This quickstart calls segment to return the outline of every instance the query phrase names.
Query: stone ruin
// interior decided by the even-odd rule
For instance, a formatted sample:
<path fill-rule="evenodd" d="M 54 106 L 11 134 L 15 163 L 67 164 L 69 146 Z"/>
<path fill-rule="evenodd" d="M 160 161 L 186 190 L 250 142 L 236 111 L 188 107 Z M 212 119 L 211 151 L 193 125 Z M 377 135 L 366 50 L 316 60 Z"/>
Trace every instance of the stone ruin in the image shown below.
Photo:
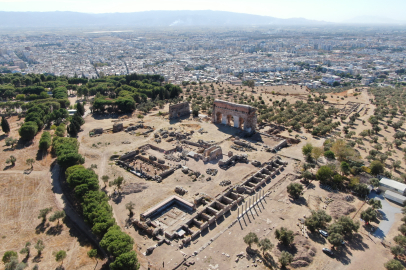
<path fill-rule="evenodd" d="M 190 113 L 190 107 L 188 102 L 184 102 L 182 103 L 181 103 L 169 106 L 169 119 L 173 119 L 177 118 L 188 115 L 189 117 Z"/>
<path fill-rule="evenodd" d="M 258 189 L 269 181 L 274 177 L 279 174 L 284 170 L 284 168 L 288 163 L 281 160 L 280 158 L 276 157 L 275 159 L 270 161 L 263 164 L 264 166 L 241 184 L 241 186 L 245 188 L 245 192 L 249 194 L 253 194 Z"/>
<path fill-rule="evenodd" d="M 164 166 L 165 161 L 158 159 L 152 155 L 147 158 L 141 155 L 140 154 L 140 149 L 137 150 L 126 154 L 120 157 L 116 162 L 116 164 L 122 167 L 138 177 L 147 179 L 148 180 L 154 180 L 160 182 L 165 178 L 173 173 L 178 167 L 171 168 L 165 164 Z M 142 165 L 141 161 L 149 164 L 155 168 L 152 172 L 144 169 Z M 139 165 L 136 164 L 139 163 Z"/>
<path fill-rule="evenodd" d="M 180 195 L 183 195 L 187 193 L 188 191 L 182 187 L 181 186 L 177 186 L 175 189 L 175 192 Z"/>
<path fill-rule="evenodd" d="M 125 132 L 135 131 L 135 130 L 144 128 L 144 126 L 141 122 L 141 124 L 130 126 L 125 129 Z"/>
<path fill-rule="evenodd" d="M 231 166 L 235 165 L 237 162 L 244 163 L 248 163 L 248 155 L 244 154 L 240 155 L 234 155 L 229 158 L 226 160 L 220 160 L 218 163 L 219 167 L 222 169 L 227 169 Z"/>
<path fill-rule="evenodd" d="M 177 196 L 172 196 L 152 207 L 140 215 L 140 219 L 132 218 L 132 222 L 135 227 L 157 240 L 159 245 L 165 242 L 169 244 L 172 239 L 180 239 L 180 249 L 190 244 L 191 240 L 200 236 L 201 232 L 205 230 L 218 219 L 223 217 L 224 214 L 243 200 L 243 196 L 233 189 L 229 189 L 225 192 L 217 196 L 215 200 L 204 195 L 200 195 L 199 197 L 194 199 L 194 203 L 191 203 Z M 182 209 L 182 213 L 175 217 L 176 220 L 171 220 L 170 224 L 163 224 L 160 220 L 161 217 L 169 217 L 165 215 L 174 207 Z M 155 245 L 150 248 L 148 248 L 146 254 L 150 253 L 158 246 Z M 205 205 L 197 213 L 196 210 L 198 204 Z M 184 222 L 183 220 L 188 216 Z M 171 214 L 172 219 L 174 218 Z"/>
<path fill-rule="evenodd" d="M 212 122 L 214 123 L 223 124 L 235 127 L 241 129 L 250 133 L 254 133 L 256 129 L 257 121 L 256 108 L 251 106 L 239 104 L 234 103 L 216 99 L 213 104 L 212 115 Z M 230 123 L 233 122 L 233 125 Z"/>
<path fill-rule="evenodd" d="M 219 219 L 228 218 L 226 214 L 233 207 L 237 206 L 244 201 L 244 194 L 253 194 L 257 191 L 261 190 L 266 185 L 275 177 L 283 171 L 288 162 L 281 161 L 280 157 L 275 157 L 270 162 L 265 162 L 263 167 L 259 169 L 256 173 L 241 183 L 227 188 L 224 192 L 216 196 L 214 199 L 203 193 L 197 193 L 194 197 L 193 204 L 177 196 L 172 196 L 163 201 L 140 215 L 140 219 L 132 218 L 131 221 L 136 228 L 152 237 L 159 242 L 147 249 L 146 254 L 152 253 L 154 249 L 165 242 L 170 245 L 172 240 L 176 241 L 180 249 L 187 246 L 198 237 L 214 223 Z M 232 181 L 224 180 L 221 185 L 229 185 Z M 178 191 L 182 191 L 182 187 L 177 187 Z"/>
<path fill-rule="evenodd" d="M 123 123 L 114 123 L 113 127 L 113 131 L 114 133 L 122 131 L 124 127 L 123 128 Z"/>
<path fill-rule="evenodd" d="M 104 130 L 103 128 L 96 128 L 91 131 L 92 132 L 96 135 L 98 135 L 103 134 Z"/>
<path fill-rule="evenodd" d="M 219 159 L 223 156 L 221 147 L 216 145 L 214 145 L 204 150 L 203 155 L 203 161 L 207 162 L 215 159 Z"/>

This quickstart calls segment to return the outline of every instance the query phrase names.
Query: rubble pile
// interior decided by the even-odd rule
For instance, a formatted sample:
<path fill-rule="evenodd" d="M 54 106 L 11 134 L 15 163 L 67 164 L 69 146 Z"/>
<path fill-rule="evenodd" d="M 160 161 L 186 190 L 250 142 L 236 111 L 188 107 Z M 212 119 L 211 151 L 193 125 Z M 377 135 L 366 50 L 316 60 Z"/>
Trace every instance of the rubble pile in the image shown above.
<path fill-rule="evenodd" d="M 220 186 L 224 186 L 231 185 L 231 181 L 229 180 L 224 180 L 219 183 Z"/>
<path fill-rule="evenodd" d="M 215 176 L 218 172 L 218 170 L 216 169 L 207 169 L 206 172 L 209 176 L 210 175 Z"/>

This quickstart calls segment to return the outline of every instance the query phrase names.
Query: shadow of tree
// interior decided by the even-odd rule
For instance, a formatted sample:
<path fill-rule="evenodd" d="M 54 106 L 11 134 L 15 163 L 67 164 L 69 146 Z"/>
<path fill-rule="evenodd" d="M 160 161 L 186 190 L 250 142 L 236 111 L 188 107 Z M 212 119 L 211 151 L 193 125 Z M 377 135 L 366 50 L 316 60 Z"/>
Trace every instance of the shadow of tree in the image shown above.
<path fill-rule="evenodd" d="M 9 136 L 7 134 L 3 134 L 1 135 L 0 136 L 0 141 L 6 138 L 7 137 Z"/>
<path fill-rule="evenodd" d="M 36 160 L 39 161 L 43 159 L 43 158 L 47 156 L 48 153 L 46 151 L 38 150 L 36 156 Z"/>
<path fill-rule="evenodd" d="M 285 245 L 280 242 L 278 242 L 278 244 L 276 246 L 278 249 L 279 250 L 282 252 L 282 251 L 286 251 L 290 253 L 294 256 L 295 256 L 298 251 L 297 247 L 293 244 L 288 246 Z"/>
<path fill-rule="evenodd" d="M 303 197 L 299 197 L 301 198 L 295 199 L 291 198 L 289 199 L 291 203 L 295 204 L 299 206 L 307 206 L 307 200 Z"/>
<path fill-rule="evenodd" d="M 14 167 L 14 165 L 8 165 L 4 167 L 3 170 L 4 171 L 10 169 Z"/>
<path fill-rule="evenodd" d="M 50 227 L 46 233 L 48 235 L 57 236 L 55 235 L 60 235 L 62 231 L 63 227 L 63 226 L 64 225 L 61 224 L 57 225 Z"/>
<path fill-rule="evenodd" d="M 41 254 L 37 254 L 34 258 L 33 256 L 32 262 L 36 263 L 40 262 L 42 257 Z"/>
<path fill-rule="evenodd" d="M 112 195 L 111 198 L 113 202 L 117 204 L 121 203 L 122 199 L 126 196 L 124 196 L 120 193 L 116 194 L 118 195 Z"/>
<path fill-rule="evenodd" d="M 387 221 L 388 219 L 386 215 L 383 211 L 379 210 L 377 212 L 377 219 L 382 221 L 383 220 Z"/>
<path fill-rule="evenodd" d="M 369 249 L 369 245 L 363 242 L 363 236 L 360 234 L 354 234 L 351 239 L 347 242 L 347 246 L 349 249 L 356 250 L 362 250 Z"/>
<path fill-rule="evenodd" d="M 326 239 L 317 232 L 312 232 L 314 233 L 309 233 L 308 235 L 311 240 L 320 244 L 324 244 L 326 243 Z"/>
<path fill-rule="evenodd" d="M 351 259 L 348 256 L 347 252 L 343 249 L 336 249 L 334 252 L 334 257 L 344 265 L 347 265 L 351 263 Z"/>
<path fill-rule="evenodd" d="M 49 223 L 41 222 L 40 224 L 36 226 L 35 230 L 36 234 L 44 233 L 47 228 L 49 227 Z"/>

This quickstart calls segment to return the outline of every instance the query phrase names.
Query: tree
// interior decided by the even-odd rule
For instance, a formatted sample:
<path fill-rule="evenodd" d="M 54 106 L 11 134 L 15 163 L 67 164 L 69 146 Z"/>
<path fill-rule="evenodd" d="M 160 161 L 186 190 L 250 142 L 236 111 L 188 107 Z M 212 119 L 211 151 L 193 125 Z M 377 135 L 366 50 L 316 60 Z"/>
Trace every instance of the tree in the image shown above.
<path fill-rule="evenodd" d="M 55 259 L 57 262 L 61 262 L 61 266 L 63 264 L 63 260 L 65 259 L 67 255 L 65 251 L 63 250 L 58 251 L 55 255 Z"/>
<path fill-rule="evenodd" d="M 347 142 L 346 141 L 342 139 L 339 139 L 332 145 L 330 150 L 334 152 L 335 156 L 339 161 L 343 161 L 348 159 L 348 157 L 353 156 L 355 151 L 347 146 Z"/>
<path fill-rule="evenodd" d="M 304 156 L 307 156 L 311 154 L 312 152 L 313 147 L 311 143 L 308 143 L 302 147 L 302 152 Z"/>
<path fill-rule="evenodd" d="M 118 187 L 117 188 L 119 191 L 121 188 L 121 186 L 124 182 L 124 178 L 121 176 L 117 178 L 110 182 L 109 185 L 112 186 L 114 185 Z"/>
<path fill-rule="evenodd" d="M 128 202 L 125 206 L 127 210 L 129 210 L 131 216 L 132 216 L 134 207 L 135 206 L 135 202 L 134 204 L 131 200 L 130 202 Z"/>
<path fill-rule="evenodd" d="M 303 186 L 301 184 L 297 183 L 292 183 L 288 185 L 287 188 L 288 193 L 294 198 L 297 199 L 299 198 L 302 191 L 303 190 Z"/>
<path fill-rule="evenodd" d="M 329 159 L 335 159 L 335 155 L 333 151 L 329 150 L 324 152 L 324 156 Z"/>
<path fill-rule="evenodd" d="M 6 251 L 3 256 L 2 259 L 3 263 L 5 264 L 9 262 L 10 262 L 11 257 L 18 257 L 18 256 L 17 252 L 13 251 Z"/>
<path fill-rule="evenodd" d="M 395 257 L 396 258 L 400 255 L 404 254 L 405 250 L 404 248 L 398 245 L 394 246 L 391 247 L 391 252 Z"/>
<path fill-rule="evenodd" d="M 367 185 L 365 184 L 359 184 L 355 186 L 354 191 L 357 192 L 360 197 L 366 197 L 369 193 L 369 189 Z"/>
<path fill-rule="evenodd" d="M 27 121 L 29 122 L 26 122 L 21 126 L 19 130 L 19 134 L 22 140 L 29 141 L 30 141 L 34 138 L 38 131 L 38 127 L 37 123 L 32 121 Z"/>
<path fill-rule="evenodd" d="M 103 175 L 102 178 L 103 181 L 106 188 L 106 185 L 109 179 L 109 176 L 107 175 Z"/>
<path fill-rule="evenodd" d="M 51 136 L 49 132 L 45 131 L 44 131 L 41 136 L 39 144 L 39 149 L 43 151 L 47 151 L 48 149 L 51 145 Z"/>
<path fill-rule="evenodd" d="M 377 215 L 376 211 L 371 207 L 369 207 L 369 208 L 362 212 L 361 213 L 361 219 L 362 219 L 366 222 L 364 223 L 369 223 L 371 221 L 375 220 Z"/>
<path fill-rule="evenodd" d="M 259 240 L 256 234 L 252 232 L 251 232 L 247 234 L 243 239 L 246 244 L 249 245 L 250 250 L 251 249 L 251 245 L 254 243 L 258 243 L 259 241 Z"/>
<path fill-rule="evenodd" d="M 268 238 L 263 238 L 265 239 L 261 239 L 259 242 L 260 249 L 262 250 L 263 256 L 264 256 L 266 251 L 269 250 L 271 250 L 273 247 L 274 246 Z"/>
<path fill-rule="evenodd" d="M 401 161 L 400 160 L 396 160 L 395 162 L 395 159 L 392 163 L 392 165 L 396 172 L 401 166 Z"/>
<path fill-rule="evenodd" d="M 379 179 L 375 178 L 371 178 L 370 181 L 371 185 L 375 187 L 375 188 L 380 186 L 380 182 Z"/>
<path fill-rule="evenodd" d="M 34 246 L 35 249 L 37 250 L 38 254 L 37 256 L 40 256 L 42 252 L 45 248 L 45 246 L 42 240 L 38 240 L 36 244 Z"/>
<path fill-rule="evenodd" d="M 311 215 L 310 217 L 306 219 L 305 224 L 307 227 L 311 232 L 315 232 L 318 229 L 325 227 L 327 223 L 331 221 L 332 218 L 323 210 L 319 210 L 315 211 L 313 210 L 311 211 Z"/>
<path fill-rule="evenodd" d="M 31 170 L 33 170 L 33 165 L 35 162 L 35 160 L 31 158 L 30 158 L 26 160 L 26 163 L 29 167 L 30 165 Z"/>
<path fill-rule="evenodd" d="M 84 115 L 85 111 L 84 107 L 82 103 L 78 102 L 77 105 L 77 112 L 82 116 Z"/>
<path fill-rule="evenodd" d="M 395 242 L 399 245 L 403 247 L 406 247 L 406 236 L 402 235 L 398 235 L 393 238 Z"/>
<path fill-rule="evenodd" d="M 59 225 L 59 220 L 62 219 L 66 216 L 64 211 L 62 209 L 61 211 L 57 211 L 48 219 L 52 222 L 56 220 L 57 220 L 58 223 L 56 224 Z"/>
<path fill-rule="evenodd" d="M 16 159 L 12 154 L 6 161 L 7 164 L 11 163 L 11 166 L 15 166 Z"/>
<path fill-rule="evenodd" d="M 400 232 L 404 235 L 406 235 L 406 224 L 403 224 L 398 228 L 399 232 Z"/>
<path fill-rule="evenodd" d="M 340 225 L 341 227 L 341 231 L 338 233 L 345 235 L 352 235 L 353 232 L 357 232 L 360 226 L 359 222 L 354 222 L 350 217 L 346 216 L 342 216 L 334 223 Z M 332 226 L 334 224 L 333 222 Z"/>
<path fill-rule="evenodd" d="M 130 251 L 120 255 L 120 256 L 116 258 L 114 262 L 110 264 L 110 268 L 113 270 L 138 270 L 140 266 L 138 262 L 137 256 L 135 252 L 134 251 Z"/>
<path fill-rule="evenodd" d="M 318 170 L 316 174 L 316 178 L 321 182 L 323 183 L 326 182 L 332 178 L 333 173 L 332 169 L 328 166 L 321 166 Z"/>
<path fill-rule="evenodd" d="M 279 259 L 279 263 L 281 264 L 282 268 L 284 268 L 288 265 L 293 261 L 293 255 L 286 251 L 282 251 L 281 256 Z"/>
<path fill-rule="evenodd" d="M 382 208 L 382 204 L 380 200 L 376 199 L 370 199 L 368 202 L 369 206 L 370 204 L 372 208 L 375 209 L 380 209 Z"/>
<path fill-rule="evenodd" d="M 47 214 L 51 212 L 52 211 L 52 207 L 48 208 L 41 209 L 39 214 L 38 219 L 42 219 L 42 223 L 45 223 Z"/>
<path fill-rule="evenodd" d="M 255 81 L 253 80 L 248 80 L 247 82 L 246 80 L 246 85 L 253 90 L 250 91 L 253 91 L 255 86 Z"/>
<path fill-rule="evenodd" d="M 114 257 L 118 257 L 123 254 L 132 251 L 134 242 L 132 238 L 127 234 L 121 231 L 119 226 L 116 225 L 112 225 L 105 234 L 103 238 L 100 242 L 101 247 L 105 249 L 113 255 Z"/>
<path fill-rule="evenodd" d="M 312 173 L 310 171 L 306 170 L 305 170 L 302 175 L 305 180 L 307 181 L 313 177 Z"/>
<path fill-rule="evenodd" d="M 192 113 L 194 117 L 198 117 L 200 109 L 201 108 L 197 105 L 195 105 L 194 107 L 193 105 L 192 112 Z"/>
<path fill-rule="evenodd" d="M 1 126 L 4 133 L 8 134 L 10 131 L 10 127 L 8 122 L 3 115 L 1 121 Z"/>
<path fill-rule="evenodd" d="M 347 162 L 343 161 L 340 164 L 340 169 L 343 174 L 346 175 L 350 172 L 350 167 Z"/>
<path fill-rule="evenodd" d="M 91 250 L 87 252 L 88 257 L 91 258 L 95 258 L 96 262 L 96 266 L 97 264 L 97 249 L 91 249 Z"/>
<path fill-rule="evenodd" d="M 334 233 L 329 234 L 328 238 L 327 238 L 330 243 L 331 245 L 332 243 L 333 247 L 335 247 L 341 245 L 341 244 L 343 240 L 343 236 L 341 234 L 333 232 Z"/>
<path fill-rule="evenodd" d="M 404 269 L 403 265 L 397 260 L 393 259 L 384 264 L 385 268 L 388 270 L 402 270 Z"/>
<path fill-rule="evenodd" d="M 26 257 L 29 257 L 30 253 L 30 248 L 31 244 L 30 242 L 26 242 L 25 247 L 20 250 L 20 254 L 26 254 Z"/>
<path fill-rule="evenodd" d="M 317 163 L 317 161 L 321 156 L 323 153 L 323 148 L 319 147 L 313 147 L 312 151 L 311 152 L 311 153 L 313 157 L 316 161 Z"/>
<path fill-rule="evenodd" d="M 9 262 L 6 264 L 4 269 L 7 270 L 22 270 L 26 268 L 28 266 L 23 262 L 18 263 L 18 257 L 13 256 L 13 257 L 10 258 L 10 262 Z"/>
<path fill-rule="evenodd" d="M 397 146 L 395 147 L 399 147 L 403 144 L 402 140 L 398 139 L 395 139 L 394 142 L 394 144 Z"/>
<path fill-rule="evenodd" d="M 18 140 L 13 138 L 14 137 L 9 137 L 5 139 L 6 146 L 11 146 L 13 150 L 15 144 L 17 144 Z"/>
<path fill-rule="evenodd" d="M 377 160 L 375 160 L 371 162 L 370 166 L 371 174 L 373 175 L 377 175 L 384 172 L 384 165 L 382 164 L 383 163 Z"/>
<path fill-rule="evenodd" d="M 293 243 L 294 239 L 294 236 L 293 231 L 286 229 L 288 228 L 282 227 L 281 228 L 276 230 L 275 233 L 275 237 L 283 244 L 287 246 L 288 246 Z"/>

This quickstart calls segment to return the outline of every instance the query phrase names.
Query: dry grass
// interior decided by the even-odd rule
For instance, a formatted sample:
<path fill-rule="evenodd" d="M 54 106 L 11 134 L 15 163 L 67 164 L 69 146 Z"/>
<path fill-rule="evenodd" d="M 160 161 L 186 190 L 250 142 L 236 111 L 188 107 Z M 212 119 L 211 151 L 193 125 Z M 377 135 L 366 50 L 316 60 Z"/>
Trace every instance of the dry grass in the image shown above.
<path fill-rule="evenodd" d="M 55 261 L 53 253 L 59 250 L 63 250 L 67 251 L 67 257 L 64 261 L 65 269 L 93 269 L 95 264 L 86 254 L 91 247 L 83 243 L 79 243 L 77 232 L 70 227 L 69 220 L 67 220 L 68 226 L 64 224 L 58 227 L 56 222 L 43 224 L 37 217 L 40 209 L 52 207 L 54 211 L 58 210 L 54 201 L 54 196 L 51 189 L 51 184 L 47 179 L 50 175 L 46 172 L 34 172 L 30 175 L 25 175 L 21 173 L 1 173 L 0 178 L 0 207 L 2 210 L 0 213 L 2 242 L 0 250 L 0 257 L 6 251 L 11 250 L 19 252 L 26 242 L 32 242 L 31 255 L 27 261 L 30 269 L 37 263 L 40 269 L 54 269 L 60 264 Z M 41 258 L 36 257 L 36 251 L 33 246 L 40 239 L 45 243 L 46 247 L 42 254 Z M 24 259 L 24 255 L 19 255 L 20 260 Z"/>

